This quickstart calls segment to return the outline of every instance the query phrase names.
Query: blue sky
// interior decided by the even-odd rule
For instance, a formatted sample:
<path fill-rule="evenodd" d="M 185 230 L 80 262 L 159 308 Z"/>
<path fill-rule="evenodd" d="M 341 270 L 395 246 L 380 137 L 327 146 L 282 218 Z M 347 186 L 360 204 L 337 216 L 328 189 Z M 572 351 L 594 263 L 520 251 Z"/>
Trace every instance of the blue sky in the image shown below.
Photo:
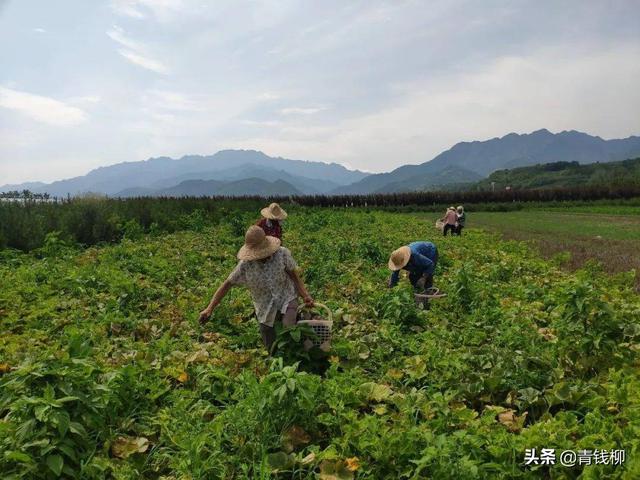
<path fill-rule="evenodd" d="M 83 174 L 98 166 L 165 155 L 210 154 L 225 148 L 255 148 L 273 156 L 334 162 L 369 171 L 386 171 L 403 164 L 424 162 L 459 141 L 493 138 L 513 131 L 523 133 L 545 127 L 553 131 L 576 129 L 605 138 L 618 138 L 640 133 L 640 2 L 634 1 L 364 1 L 59 0 L 0 0 L 0 184 L 32 180 L 48 181 Z"/>

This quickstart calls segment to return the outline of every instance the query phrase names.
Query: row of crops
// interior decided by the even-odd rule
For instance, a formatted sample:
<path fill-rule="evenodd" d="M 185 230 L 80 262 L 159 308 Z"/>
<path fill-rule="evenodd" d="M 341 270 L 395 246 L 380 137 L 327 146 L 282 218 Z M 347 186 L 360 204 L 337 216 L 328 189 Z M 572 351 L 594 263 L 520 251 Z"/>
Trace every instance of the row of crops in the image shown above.
<path fill-rule="evenodd" d="M 333 348 L 328 358 L 315 359 L 300 353 L 295 332 L 281 332 L 281 352 L 272 360 L 264 353 L 247 291 L 234 288 L 204 328 L 195 320 L 214 289 L 232 269 L 247 219 L 224 218 L 211 226 L 163 235 L 137 234 L 116 244 L 80 249 L 53 236 L 33 253 L 0 250 L 0 470 L 3 478 L 225 479 L 486 478 L 640 478 L 640 381 L 637 356 L 640 345 L 640 299 L 633 291 L 633 273 L 605 276 L 596 264 L 576 273 L 562 272 L 553 263 L 540 260 L 521 243 L 499 241 L 496 237 L 471 229 L 466 236 L 441 238 L 432 227 L 432 215 L 300 208 L 287 222 L 284 241 L 300 265 L 310 292 L 335 312 Z M 416 309 L 408 281 L 391 290 L 386 288 L 388 252 L 412 240 L 435 240 L 441 252 L 435 285 L 449 294 L 425 311 Z M 625 451 L 624 461 L 564 466 L 558 463 L 524 462 L 527 449 Z"/>

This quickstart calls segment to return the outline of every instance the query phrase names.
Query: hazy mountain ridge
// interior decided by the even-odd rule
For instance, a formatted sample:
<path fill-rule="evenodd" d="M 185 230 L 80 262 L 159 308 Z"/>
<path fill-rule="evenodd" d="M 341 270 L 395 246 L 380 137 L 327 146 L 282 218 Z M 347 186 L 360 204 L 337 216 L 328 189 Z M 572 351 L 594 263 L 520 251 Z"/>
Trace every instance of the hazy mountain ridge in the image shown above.
<path fill-rule="evenodd" d="M 495 170 L 530 165 L 562 161 L 586 163 L 617 161 L 640 156 L 640 137 L 634 136 L 623 139 L 603 140 L 602 138 L 575 131 L 565 131 L 554 134 L 545 129 L 541 129 L 528 134 L 511 133 L 501 137 L 484 141 L 462 142 L 436 156 L 433 160 L 417 165 L 408 165 L 402 166 L 388 173 L 372 175 L 350 185 L 336 188 L 332 193 L 341 194 L 359 194 L 389 192 L 402 188 L 406 191 L 415 190 L 409 186 L 421 183 L 427 187 L 436 185 L 433 180 L 447 167 L 457 166 L 462 169 L 457 174 L 450 174 L 451 184 L 469 182 L 464 177 L 470 177 L 474 173 L 484 178 Z"/>
<path fill-rule="evenodd" d="M 554 134 L 544 128 L 528 134 L 513 133 L 483 141 L 459 142 L 430 161 L 416 165 L 403 165 L 388 173 L 371 174 L 346 168 L 336 163 L 311 162 L 271 157 L 259 151 L 247 150 L 224 150 L 210 156 L 189 155 L 176 160 L 164 156 L 137 162 L 127 162 L 95 169 L 83 176 L 46 184 L 37 182 L 0 187 L 0 191 L 29 189 L 36 193 L 48 193 L 53 196 L 74 195 L 90 191 L 115 196 L 165 195 L 174 190 L 179 195 L 191 188 L 195 192 L 223 189 L 222 195 L 247 195 L 244 185 L 238 181 L 252 179 L 263 179 L 267 184 L 255 184 L 259 192 L 271 192 L 270 183 L 281 181 L 284 196 L 296 191 L 303 195 L 392 193 L 434 189 L 476 182 L 497 170 L 557 162 L 577 162 L 581 164 L 618 161 L 640 156 L 640 136 L 608 140 L 572 130 Z M 215 182 L 201 188 L 184 182 L 193 180 Z"/>
<path fill-rule="evenodd" d="M 62 196 L 93 192 L 114 195 L 126 189 L 155 189 L 159 182 L 167 186 L 175 186 L 181 181 L 172 179 L 193 173 L 206 174 L 215 180 L 215 173 L 247 165 L 256 165 L 265 170 L 274 170 L 286 172 L 289 177 L 303 177 L 302 183 L 309 183 L 309 179 L 333 189 L 336 185 L 346 185 L 363 178 L 369 174 L 355 170 L 350 170 L 339 164 L 286 159 L 279 157 L 270 157 L 261 152 L 250 150 L 224 150 L 210 156 L 189 155 L 176 160 L 166 157 L 152 158 L 144 161 L 126 162 L 94 169 L 86 175 L 45 184 L 33 189 L 34 193 L 46 192 L 53 196 Z M 14 185 L 13 188 L 0 187 L 0 191 L 5 190 L 20 190 L 22 185 Z"/>
<path fill-rule="evenodd" d="M 270 181 L 255 177 L 251 177 L 233 181 L 203 180 L 193 179 L 184 181 L 174 186 L 162 189 L 136 188 L 126 189 L 117 193 L 115 197 L 137 197 L 141 196 L 160 197 L 183 197 L 190 196 L 194 197 L 209 196 L 254 196 L 304 195 L 301 191 L 291 184 L 283 180 Z"/>

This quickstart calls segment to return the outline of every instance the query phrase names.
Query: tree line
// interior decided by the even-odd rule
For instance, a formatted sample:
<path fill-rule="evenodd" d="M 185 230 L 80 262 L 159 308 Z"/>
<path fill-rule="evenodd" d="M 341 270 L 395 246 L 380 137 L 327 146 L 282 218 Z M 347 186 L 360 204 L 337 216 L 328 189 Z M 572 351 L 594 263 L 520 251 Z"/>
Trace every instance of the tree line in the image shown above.
<path fill-rule="evenodd" d="M 640 186 L 568 188 L 536 190 L 436 192 L 417 192 L 396 194 L 288 196 L 264 198 L 257 196 L 238 197 L 132 198 L 123 199 L 102 197 L 66 198 L 52 198 L 26 194 L 3 197 L 4 201 L 0 201 L 0 248 L 11 248 L 28 251 L 43 247 L 54 232 L 57 240 L 88 246 L 104 242 L 115 242 L 125 238 L 134 238 L 144 233 L 169 233 L 180 230 L 199 230 L 222 222 L 227 223 L 235 235 L 242 236 L 247 224 L 255 220 L 261 207 L 273 201 L 285 204 L 292 209 L 298 207 L 351 208 L 381 208 L 395 211 L 440 210 L 450 205 L 463 204 L 469 210 L 514 210 L 538 203 L 566 202 L 581 202 L 607 199 L 617 201 L 640 198 Z"/>

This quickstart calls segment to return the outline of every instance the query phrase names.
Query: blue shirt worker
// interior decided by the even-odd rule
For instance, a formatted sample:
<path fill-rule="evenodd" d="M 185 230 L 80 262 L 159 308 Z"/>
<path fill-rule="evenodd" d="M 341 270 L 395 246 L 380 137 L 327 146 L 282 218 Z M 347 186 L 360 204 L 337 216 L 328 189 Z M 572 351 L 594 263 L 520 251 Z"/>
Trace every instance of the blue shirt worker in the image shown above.
<path fill-rule="evenodd" d="M 388 286 L 393 287 L 398 284 L 401 269 L 409 271 L 409 280 L 416 290 L 421 290 L 433 287 L 433 274 L 436 268 L 438 255 L 437 248 L 433 243 L 425 241 L 413 242 L 406 246 L 401 247 L 391 253 L 388 264 L 389 269 L 393 270 Z"/>

